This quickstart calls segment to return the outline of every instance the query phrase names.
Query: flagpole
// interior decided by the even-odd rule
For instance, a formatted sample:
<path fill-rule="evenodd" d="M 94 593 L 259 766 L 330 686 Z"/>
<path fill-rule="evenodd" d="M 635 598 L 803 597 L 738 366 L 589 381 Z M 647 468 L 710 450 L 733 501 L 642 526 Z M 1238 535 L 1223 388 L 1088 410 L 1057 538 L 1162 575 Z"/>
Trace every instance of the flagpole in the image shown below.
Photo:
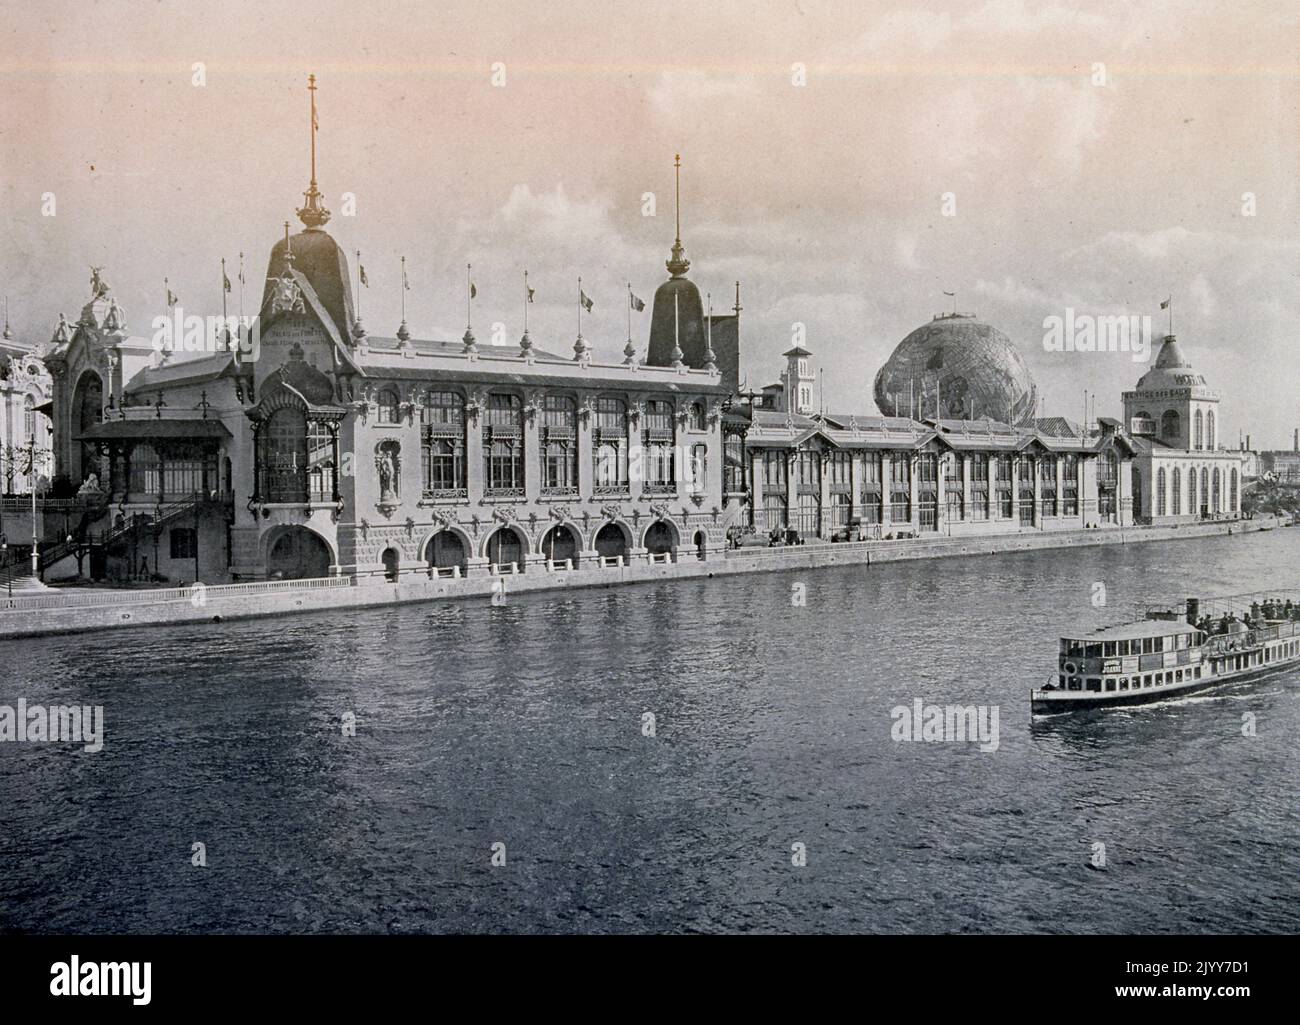
<path fill-rule="evenodd" d="M 630 283 L 627 283 L 628 295 L 628 308 L 627 312 L 628 322 L 628 339 L 631 340 L 632 336 L 632 320 L 631 316 L 632 308 L 632 294 L 630 286 Z"/>
<path fill-rule="evenodd" d="M 361 320 L 361 293 L 362 289 L 361 274 L 361 255 L 359 250 L 355 250 L 355 255 L 358 268 L 358 281 L 357 288 L 356 311 L 357 319 Z"/>
<path fill-rule="evenodd" d="M 471 264 L 467 263 L 467 275 L 466 279 L 467 283 L 467 330 L 472 330 L 472 307 L 471 303 L 472 299 L 471 292 L 472 288 L 472 284 L 470 280 L 472 268 Z"/>
<path fill-rule="evenodd" d="M 528 270 L 524 269 L 524 307 L 523 311 L 524 321 L 524 330 L 526 334 L 528 330 L 528 312 L 527 308 L 528 304 Z"/>
<path fill-rule="evenodd" d="M 239 254 L 240 261 L 239 268 L 240 293 L 239 304 L 241 323 L 244 315 L 244 291 L 245 277 L 243 260 L 244 256 L 242 250 Z"/>
<path fill-rule="evenodd" d="M 407 277 L 405 267 L 405 258 L 403 254 L 401 257 L 401 269 L 402 273 L 401 290 L 401 318 L 403 323 L 405 323 L 405 292 L 407 289 Z"/>
<path fill-rule="evenodd" d="M 227 286 L 228 278 L 226 272 L 226 262 L 224 256 L 221 259 L 222 279 L 221 284 L 222 306 L 222 331 L 225 338 L 228 351 L 230 338 L 228 329 L 227 306 Z"/>
<path fill-rule="evenodd" d="M 580 274 L 578 277 L 579 293 L 578 316 L 578 336 L 581 337 L 582 331 L 581 323 L 582 319 L 582 297 L 583 293 L 582 288 L 582 280 Z"/>

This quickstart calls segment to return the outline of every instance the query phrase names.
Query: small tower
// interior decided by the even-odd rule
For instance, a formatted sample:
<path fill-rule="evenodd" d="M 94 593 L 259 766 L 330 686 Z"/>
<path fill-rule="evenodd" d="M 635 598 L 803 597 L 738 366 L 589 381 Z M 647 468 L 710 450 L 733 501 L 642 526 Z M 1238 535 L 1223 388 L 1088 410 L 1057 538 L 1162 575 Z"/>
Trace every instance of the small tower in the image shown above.
<path fill-rule="evenodd" d="M 814 391 L 815 379 L 809 359 L 813 353 L 797 345 L 783 354 L 787 361 L 787 367 L 782 376 L 787 410 L 802 415 L 811 415 L 814 411 Z"/>

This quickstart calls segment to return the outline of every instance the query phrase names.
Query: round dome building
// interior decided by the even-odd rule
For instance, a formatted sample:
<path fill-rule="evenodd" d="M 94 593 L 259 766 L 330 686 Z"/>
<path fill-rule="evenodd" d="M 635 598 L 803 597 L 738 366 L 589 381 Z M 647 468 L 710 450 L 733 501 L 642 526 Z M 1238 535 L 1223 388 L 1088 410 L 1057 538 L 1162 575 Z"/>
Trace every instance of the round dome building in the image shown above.
<path fill-rule="evenodd" d="M 883 415 L 964 419 L 989 418 L 1019 426 L 1033 420 L 1037 406 L 1037 387 L 1021 354 L 1004 333 L 970 314 L 941 314 L 906 336 L 878 372 L 874 386 L 875 401 Z"/>

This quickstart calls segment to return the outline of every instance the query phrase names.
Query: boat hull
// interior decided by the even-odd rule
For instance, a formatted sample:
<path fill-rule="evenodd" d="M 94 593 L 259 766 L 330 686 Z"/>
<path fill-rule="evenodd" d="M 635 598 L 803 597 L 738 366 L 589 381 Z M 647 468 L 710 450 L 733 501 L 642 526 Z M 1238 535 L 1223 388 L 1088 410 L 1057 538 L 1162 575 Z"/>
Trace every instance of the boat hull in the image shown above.
<path fill-rule="evenodd" d="M 1189 695 L 1236 683 L 1251 682 L 1300 668 L 1300 659 L 1292 659 L 1285 662 L 1275 662 L 1232 673 L 1179 684 L 1133 690 L 1100 693 L 1096 692 L 1050 692 L 1064 696 L 1053 698 L 1038 697 L 1041 692 L 1035 691 L 1031 693 L 1031 714 L 1036 715 L 1054 715 L 1087 710 L 1148 704 Z"/>

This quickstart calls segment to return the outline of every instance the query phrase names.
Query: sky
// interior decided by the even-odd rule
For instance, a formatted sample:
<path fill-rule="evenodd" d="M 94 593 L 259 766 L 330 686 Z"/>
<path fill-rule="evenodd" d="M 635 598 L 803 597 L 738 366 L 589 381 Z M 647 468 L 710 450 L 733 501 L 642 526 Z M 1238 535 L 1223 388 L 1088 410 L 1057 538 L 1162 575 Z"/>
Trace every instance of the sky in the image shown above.
<path fill-rule="evenodd" d="M 406 321 L 415 337 L 459 339 L 466 322 L 466 263 L 473 263 L 475 333 L 483 344 L 499 333 L 513 347 L 522 332 L 524 268 L 536 293 L 528 328 L 538 347 L 569 354 L 577 331 L 577 276 L 596 305 L 582 327 L 598 358 L 619 359 L 628 334 L 626 286 L 650 303 L 673 240 L 673 154 L 682 153 L 682 234 L 695 283 L 725 312 L 742 282 L 742 376 L 752 388 L 776 380 L 783 352 L 801 337 L 823 374 L 827 409 L 874 414 L 873 377 L 902 337 L 953 305 L 1002 329 L 1026 356 L 1048 414 L 1082 418 L 1084 390 L 1097 394 L 1097 414 L 1120 416 L 1121 394 L 1148 368 L 1129 353 L 1045 352 L 1047 317 L 1149 315 L 1157 339 L 1168 330 L 1167 296 L 1181 348 L 1223 397 L 1221 439 L 1232 446 L 1247 431 L 1255 448 L 1289 447 L 1300 418 L 1300 6 L 1267 0 L 1044 3 L 1010 0 L 937 3 L 621 2 L 543 4 L 353 2 L 0 2 L 0 283 L 19 340 L 47 340 L 61 311 L 73 320 L 89 297 L 90 266 L 99 266 L 137 334 L 165 309 L 164 276 L 187 313 L 220 313 L 220 262 L 245 258 L 252 306 L 273 244 L 300 203 L 310 175 L 307 74 L 318 76 L 318 182 L 334 215 L 326 229 L 367 267 L 361 314 L 371 335 L 393 335 L 401 319 L 400 257 L 407 257 Z M 644 355 L 650 309 L 633 317 L 632 337 Z"/>

